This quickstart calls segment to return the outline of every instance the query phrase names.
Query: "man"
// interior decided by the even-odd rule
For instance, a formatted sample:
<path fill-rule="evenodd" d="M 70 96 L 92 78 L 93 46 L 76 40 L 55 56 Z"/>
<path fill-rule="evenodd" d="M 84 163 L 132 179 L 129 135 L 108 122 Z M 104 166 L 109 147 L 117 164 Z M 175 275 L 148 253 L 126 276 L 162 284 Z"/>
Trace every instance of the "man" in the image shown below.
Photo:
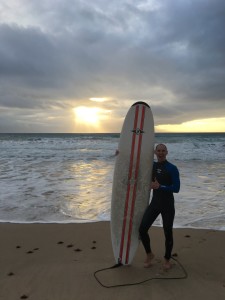
<path fill-rule="evenodd" d="M 165 256 L 164 269 L 170 269 L 171 267 L 170 259 L 173 246 L 173 224 L 175 213 L 174 202 L 174 198 L 173 193 L 178 193 L 180 189 L 180 183 L 179 172 L 176 166 L 167 161 L 166 157 L 168 153 L 167 148 L 164 144 L 160 144 L 156 146 L 156 147 L 154 152 L 156 156 L 158 161 L 153 163 L 153 171 L 152 178 L 151 189 L 153 189 L 153 194 L 152 199 L 150 204 L 147 208 L 145 212 L 139 229 L 140 237 L 146 252 L 146 259 L 144 265 L 146 267 L 150 267 L 154 256 L 152 252 L 150 242 L 150 238 L 148 234 L 149 229 L 160 213 L 162 217 L 165 240 Z"/>

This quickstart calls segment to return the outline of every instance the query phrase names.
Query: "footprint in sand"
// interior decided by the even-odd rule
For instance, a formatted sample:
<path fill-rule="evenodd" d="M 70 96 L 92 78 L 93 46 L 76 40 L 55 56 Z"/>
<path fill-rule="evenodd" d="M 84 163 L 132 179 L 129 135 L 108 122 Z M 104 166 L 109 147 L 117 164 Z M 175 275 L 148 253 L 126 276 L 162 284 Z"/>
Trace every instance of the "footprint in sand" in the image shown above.
<path fill-rule="evenodd" d="M 79 252 L 83 251 L 79 248 L 78 248 L 73 251 L 77 252 Z"/>

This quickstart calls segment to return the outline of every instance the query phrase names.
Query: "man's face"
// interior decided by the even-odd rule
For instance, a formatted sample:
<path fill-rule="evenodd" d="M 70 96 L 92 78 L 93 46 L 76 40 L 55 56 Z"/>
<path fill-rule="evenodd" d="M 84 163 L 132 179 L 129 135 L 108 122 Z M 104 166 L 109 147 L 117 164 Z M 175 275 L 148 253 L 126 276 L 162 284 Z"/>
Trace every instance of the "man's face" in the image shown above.
<path fill-rule="evenodd" d="M 155 150 L 155 155 L 156 155 L 159 162 L 162 162 L 166 160 L 166 157 L 168 153 L 166 146 L 162 144 L 161 144 L 157 146 Z"/>

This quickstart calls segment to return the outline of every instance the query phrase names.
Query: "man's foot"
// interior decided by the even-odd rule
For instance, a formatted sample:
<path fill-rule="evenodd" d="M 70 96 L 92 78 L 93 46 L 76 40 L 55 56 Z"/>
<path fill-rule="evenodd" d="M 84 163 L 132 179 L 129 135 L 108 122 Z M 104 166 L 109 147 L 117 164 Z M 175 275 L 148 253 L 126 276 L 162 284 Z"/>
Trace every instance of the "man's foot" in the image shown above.
<path fill-rule="evenodd" d="M 152 265 L 152 261 L 154 258 L 154 254 L 152 253 L 148 253 L 146 259 L 144 263 L 144 267 L 147 268 L 151 267 Z"/>
<path fill-rule="evenodd" d="M 168 270 L 172 268 L 172 264 L 171 264 L 170 260 L 165 259 L 163 266 L 164 271 L 165 270 Z"/>

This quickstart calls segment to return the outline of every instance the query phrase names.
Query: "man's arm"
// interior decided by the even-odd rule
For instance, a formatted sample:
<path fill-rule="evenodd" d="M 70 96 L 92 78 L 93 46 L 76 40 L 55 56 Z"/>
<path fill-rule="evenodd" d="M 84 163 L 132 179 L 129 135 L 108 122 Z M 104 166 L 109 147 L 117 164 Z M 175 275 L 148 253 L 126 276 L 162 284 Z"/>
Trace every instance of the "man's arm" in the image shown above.
<path fill-rule="evenodd" d="M 174 193 L 178 193 L 180 189 L 180 179 L 179 172 L 176 166 L 172 165 L 169 165 L 169 171 L 171 175 L 172 179 L 172 185 L 168 186 L 164 185 L 160 185 L 159 189 L 167 191 L 170 191 Z"/>

